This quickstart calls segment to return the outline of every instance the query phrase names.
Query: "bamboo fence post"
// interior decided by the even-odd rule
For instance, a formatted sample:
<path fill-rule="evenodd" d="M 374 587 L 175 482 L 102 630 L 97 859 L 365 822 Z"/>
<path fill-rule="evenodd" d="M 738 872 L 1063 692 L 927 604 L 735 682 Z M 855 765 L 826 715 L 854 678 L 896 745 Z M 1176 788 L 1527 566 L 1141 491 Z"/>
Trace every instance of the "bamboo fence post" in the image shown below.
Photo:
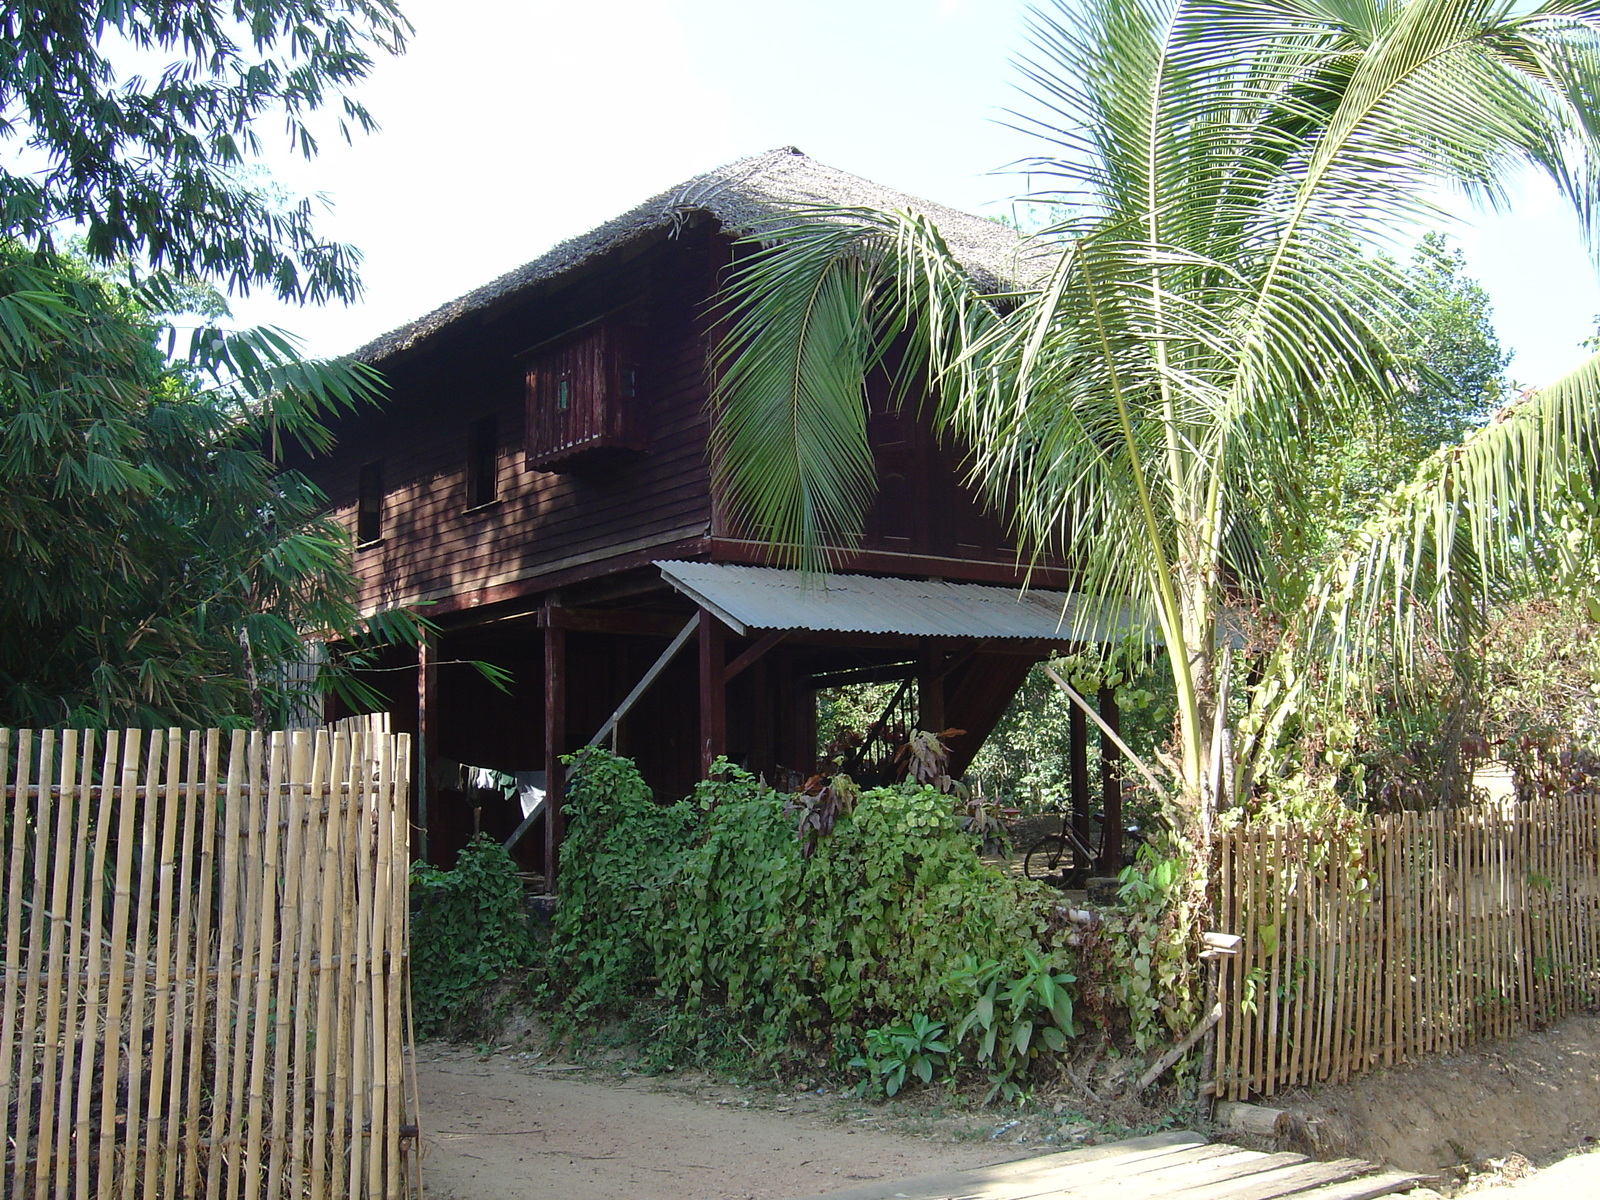
<path fill-rule="evenodd" d="M 1216 1053 L 1212 1061 L 1211 1094 L 1214 1100 L 1223 1100 L 1229 1064 L 1228 1046 L 1232 1031 L 1237 1021 L 1238 984 L 1232 969 L 1231 956 L 1224 956 L 1218 966 L 1218 996 L 1224 1005 L 1221 1023 L 1215 1034 Z M 1219 838 L 1220 865 L 1219 870 L 1220 883 L 1218 900 L 1219 930 L 1229 933 L 1237 933 L 1238 924 L 1234 908 L 1234 831 L 1230 829 Z M 407 998 L 409 1015 L 410 1007 L 410 993 L 408 972 Z M 413 1038 L 412 1051 L 414 1056 L 415 1046 Z M 1201 1080 L 1202 1090 L 1207 1081 Z"/>
<path fill-rule="evenodd" d="M 295 980 L 292 1076 L 290 1149 L 288 1170 L 291 1179 L 298 1181 L 305 1176 L 306 1098 L 308 1091 L 307 1033 L 312 1006 L 313 944 L 319 929 L 316 904 L 321 889 L 320 861 L 315 855 L 322 842 L 319 820 L 327 803 L 328 735 L 318 730 L 308 752 L 304 734 L 296 734 L 295 749 L 296 779 L 304 774 L 308 784 L 300 799 L 304 827 L 300 834 L 299 852 L 292 857 L 300 864 L 299 893 L 292 902 L 297 904 L 295 953 L 298 966 Z M 319 1039 L 322 1031 L 314 1031 Z"/>
<path fill-rule="evenodd" d="M 141 1113 L 144 1015 L 148 989 L 148 965 L 150 921 L 155 873 L 157 798 L 163 749 L 161 733 L 152 733 L 147 751 L 145 774 L 146 785 L 142 802 L 138 802 L 140 821 L 139 856 L 133 956 L 134 975 L 129 1010 L 128 1058 L 129 1064 L 128 1093 L 123 1130 L 125 1145 L 123 1179 L 124 1195 L 133 1196 L 138 1167 L 138 1150 L 144 1142 L 141 1132 Z"/>
<path fill-rule="evenodd" d="M 33 741 L 31 730 L 17 732 L 10 843 L 7 851 L 6 906 L 6 935 L 3 949 L 5 976 L 0 986 L 0 1182 L 7 1178 L 8 1157 L 25 1158 L 26 1130 L 14 1128 L 11 1122 L 11 1097 L 15 1073 L 12 1058 L 17 1049 L 14 1033 L 17 1027 L 18 975 L 21 964 L 22 877 L 25 870 Z M 10 729 L 0 729 L 0 782 L 13 775 L 9 768 L 13 739 Z"/>
<path fill-rule="evenodd" d="M 279 784 L 271 787 L 268 827 L 275 832 L 279 828 L 278 808 L 281 785 L 286 822 L 282 867 L 283 877 L 281 897 L 276 904 L 263 903 L 263 911 L 277 909 L 276 989 L 273 1010 L 273 1057 L 272 1106 L 266 1196 L 277 1197 L 281 1186 L 286 1146 L 289 1055 L 293 1015 L 289 1010 L 293 975 L 289 966 L 298 947 L 298 893 L 301 872 L 298 857 L 301 841 L 300 821 L 303 816 L 300 777 L 305 767 L 303 734 L 273 734 L 274 757 L 284 772 Z M 261 1061 L 255 1065 L 259 1074 L 266 1060 L 266 1021 L 257 1026 Z M 273 981 L 264 971 L 260 977 L 263 992 Z M 269 861 L 269 875 L 276 881 L 275 858 Z M 270 842 L 275 857 L 277 840 L 275 835 Z M 272 944 L 270 939 L 263 942 L 264 948 Z"/>
<path fill-rule="evenodd" d="M 385 1196 L 390 1200 L 399 1200 L 401 1171 L 400 1156 L 400 1130 L 405 1101 L 401 1050 L 400 997 L 406 964 L 405 915 L 408 908 L 408 883 L 407 822 L 402 813 L 408 796 L 409 760 L 407 738 L 387 738 L 390 777 L 380 838 L 380 854 L 386 862 L 388 898 L 382 923 L 389 949 L 382 963 L 387 1011 L 382 1053 L 385 1060 L 386 1100 L 386 1172 Z"/>
<path fill-rule="evenodd" d="M 389 890 L 388 825 L 393 773 L 390 746 L 386 738 L 380 752 L 378 788 L 375 797 L 373 828 L 375 851 L 370 919 L 372 932 L 369 947 L 369 991 L 371 1077 L 370 1130 L 367 1187 L 367 1196 L 372 1200 L 388 1194 L 384 1176 L 388 1158 L 387 1147 L 390 1118 L 388 1108 L 387 1051 L 388 1013 L 384 987 L 386 980 L 384 965 L 389 949 L 385 935 Z"/>
<path fill-rule="evenodd" d="M 257 909 L 255 958 L 256 962 L 253 1036 L 249 1056 L 248 1105 L 243 1180 L 252 1187 L 259 1183 L 265 1102 L 265 1078 L 269 1037 L 274 1024 L 271 1006 L 273 950 L 278 941 L 279 826 L 286 751 L 282 732 L 273 732 L 268 742 L 268 773 L 262 829 L 262 847 L 259 860 L 252 854 L 253 863 L 257 863 L 260 882 L 256 894 Z"/>
<path fill-rule="evenodd" d="M 411 738 L 402 734 L 395 738 L 397 769 L 402 785 L 391 811 L 395 832 L 395 856 L 399 869 L 396 881 L 396 910 L 400 926 L 400 955 L 397 961 L 392 1002 L 395 1021 L 392 1041 L 395 1084 L 401 1094 L 398 1114 L 402 1120 L 408 1112 L 414 1125 L 421 1120 L 415 1068 L 415 1038 L 411 1004 L 409 963 L 410 929 L 410 839 L 409 802 L 411 787 Z M 402 1149 L 397 1127 L 395 1145 L 398 1169 L 403 1172 L 405 1181 L 411 1181 L 414 1155 Z M 414 1194 L 417 1200 L 422 1200 L 421 1177 L 416 1173 Z M 408 1093 L 404 1086 L 408 1077 L 412 1086 Z M 408 1196 L 413 1194 L 413 1188 L 404 1187 Z M 402 1018 L 405 1042 L 402 1047 Z"/>
<path fill-rule="evenodd" d="M 371 938 L 370 917 L 373 892 L 372 815 L 379 796 L 372 775 L 380 739 L 365 738 L 360 766 L 363 788 L 360 794 L 360 824 L 352 844 L 355 860 L 355 910 L 352 1042 L 355 1051 L 351 1062 L 350 1117 L 350 1195 L 358 1195 L 367 1171 L 367 1157 L 372 1149 L 370 1144 L 371 1116 L 371 1031 L 367 1017 L 370 1004 Z"/>
<path fill-rule="evenodd" d="M 1292 984 L 1292 1024 L 1293 1036 L 1292 1055 L 1285 1081 L 1288 1086 L 1300 1086 L 1308 1082 L 1307 1065 L 1309 1060 L 1307 1002 L 1315 983 L 1310 950 L 1314 935 L 1308 927 L 1307 914 L 1308 891 L 1312 885 L 1308 861 L 1308 840 L 1303 830 L 1295 829 L 1288 834 L 1293 848 L 1286 853 L 1282 865 L 1289 879 L 1289 891 L 1293 910 L 1290 973 Z"/>
<path fill-rule="evenodd" d="M 316 980 L 318 1036 L 312 1074 L 313 1117 L 310 1200 L 323 1200 L 327 1174 L 330 1099 L 329 1078 L 329 1053 L 334 1039 L 327 1035 L 337 1013 L 338 972 L 333 971 L 337 929 L 335 923 L 340 911 L 342 873 L 339 864 L 345 798 L 344 785 L 348 780 L 348 736 L 340 731 L 331 737 L 331 785 L 323 833 L 322 887 L 319 908 L 318 960 L 321 970 Z"/>
<path fill-rule="evenodd" d="M 93 771 L 94 733 L 83 730 L 78 770 L 73 785 L 78 794 L 71 866 L 72 874 L 70 908 L 53 912 L 53 918 L 67 927 L 65 974 L 50 980 L 51 989 L 64 992 L 58 1091 L 55 1106 L 55 1144 L 51 1159 L 57 1195 L 65 1195 L 72 1186 L 73 1140 L 81 1044 L 92 1037 L 86 1010 L 81 1034 L 79 1027 L 80 1006 L 84 1005 L 83 980 L 90 939 L 96 937 L 98 930 L 85 929 L 90 846 L 89 823 L 82 818 L 90 809 Z M 48 1139 L 40 1139 L 41 1156 L 48 1147 Z"/>
<path fill-rule="evenodd" d="M 179 811 L 181 804 L 177 790 L 182 768 L 182 736 L 178 729 L 167 729 L 165 737 L 166 762 L 159 791 L 159 809 L 156 798 L 147 794 L 146 803 L 156 810 L 160 830 L 155 927 L 154 994 L 148 1108 L 145 1121 L 146 1141 L 162 1126 L 163 1104 L 171 1061 L 168 1056 L 168 1026 L 172 1018 L 172 972 L 175 877 Z M 144 1147 L 142 1193 L 145 1197 L 156 1197 L 160 1168 L 171 1155 L 171 1128 L 155 1144 Z M 177 1041 L 177 1029 L 173 1030 L 173 1042 Z"/>
<path fill-rule="evenodd" d="M 356 925 L 357 882 L 353 862 L 360 855 L 362 818 L 365 805 L 364 771 L 366 766 L 367 738 L 357 729 L 350 734 L 349 777 L 345 810 L 341 822 L 342 836 L 340 880 L 339 969 L 336 1025 L 335 1088 L 331 1192 L 335 1195 L 354 1195 L 357 1177 L 354 1172 L 359 1152 L 355 1142 L 360 1126 L 355 1109 L 360 1104 L 352 1083 L 352 1057 L 355 1052 L 353 1032 L 357 962 Z"/>
<path fill-rule="evenodd" d="M 85 969 L 89 992 L 85 999 L 84 1048 L 80 1068 L 74 1139 L 76 1150 L 77 1195 L 80 1200 L 87 1200 L 89 1192 L 92 1103 L 96 1032 L 88 1026 L 87 1014 L 99 1011 L 102 976 L 101 938 L 104 910 L 104 868 L 114 792 L 111 781 L 118 777 L 117 743 L 114 735 L 107 735 L 100 774 L 101 786 L 89 873 L 94 882 L 92 897 L 87 917 L 88 955 Z M 106 1095 L 110 1084 L 113 1103 L 117 1044 L 108 1025 L 102 1075 L 102 1138 L 109 1118 L 106 1109 Z M 102 1169 L 97 1177 L 102 1181 L 108 1176 Z M 80 821 L 80 833 L 88 823 Z M 88 812 L 87 795 L 83 812 Z"/>
<path fill-rule="evenodd" d="M 213 1107 L 207 1169 L 207 1200 L 215 1200 L 222 1190 L 224 1165 L 231 1153 L 236 1106 L 230 1103 L 233 1067 L 231 1047 L 234 1034 L 233 963 L 239 960 L 238 927 L 240 853 L 239 848 L 239 826 L 244 814 L 244 775 L 247 769 L 247 749 L 244 731 L 235 731 L 231 741 L 223 813 L 221 904 L 217 966 L 217 1004 L 214 1061 Z M 240 987 L 246 984 L 241 974 Z"/>
<path fill-rule="evenodd" d="M 35 820 L 34 881 L 29 926 L 27 972 L 20 1037 L 20 1062 L 17 1075 L 19 1082 L 32 1080 L 34 1072 L 34 1053 L 45 945 L 44 917 L 47 906 L 39 902 L 51 885 L 50 866 L 54 846 L 52 827 L 52 806 L 52 785 L 58 768 L 54 766 L 58 756 L 54 731 L 42 731 L 38 772 L 39 803 Z M 21 1198 L 27 1185 L 33 1090 L 31 1085 L 18 1087 L 18 1118 L 16 1127 L 20 1134 L 9 1195 Z"/>
<path fill-rule="evenodd" d="M 35 1198 L 41 1200 L 58 1189 L 55 1157 L 50 1153 L 55 1141 L 58 1066 L 62 995 L 59 983 L 62 972 L 68 908 L 77 796 L 75 787 L 78 731 L 69 729 L 63 733 L 59 767 L 59 797 L 56 854 L 51 885 L 51 918 L 40 1077 L 42 1083 L 36 1151 Z"/>
<path fill-rule="evenodd" d="M 1350 1058 L 1355 1044 L 1354 1023 L 1357 1018 L 1357 983 L 1354 944 L 1357 934 L 1352 871 L 1362 869 L 1359 865 L 1353 865 L 1348 853 L 1340 859 L 1339 874 L 1343 884 L 1335 898 L 1335 934 L 1337 943 L 1333 1068 L 1333 1082 L 1343 1082 L 1348 1076 Z"/>
<path fill-rule="evenodd" d="M 1236 917 L 1242 940 L 1236 962 L 1239 991 L 1235 1007 L 1239 1017 L 1233 1035 L 1233 1052 L 1230 1058 L 1234 1071 L 1229 1096 L 1231 1100 L 1241 1100 L 1248 1094 L 1248 1050 L 1254 1034 L 1250 1026 L 1251 1014 L 1245 1006 L 1245 997 L 1252 985 L 1251 971 L 1253 962 L 1255 934 L 1250 898 L 1253 883 L 1256 857 L 1252 852 L 1248 829 L 1238 828 L 1232 832 L 1241 861 L 1237 884 Z"/>
<path fill-rule="evenodd" d="M 204 969 L 198 949 L 192 961 L 190 955 L 194 909 L 203 906 L 209 913 L 210 881 L 203 870 L 196 874 L 194 855 L 201 757 L 200 735 L 197 730 L 187 735 L 186 773 L 181 802 L 181 830 L 177 869 L 177 912 L 175 982 L 172 1022 L 172 1085 L 168 1099 L 166 1149 L 160 1195 L 175 1196 L 180 1160 L 184 1168 L 186 1194 L 194 1194 L 187 1173 L 190 1156 L 185 1088 L 193 1046 L 202 1039 L 203 1017 L 198 995 L 190 1002 L 191 987 L 197 992 L 206 987 Z"/>

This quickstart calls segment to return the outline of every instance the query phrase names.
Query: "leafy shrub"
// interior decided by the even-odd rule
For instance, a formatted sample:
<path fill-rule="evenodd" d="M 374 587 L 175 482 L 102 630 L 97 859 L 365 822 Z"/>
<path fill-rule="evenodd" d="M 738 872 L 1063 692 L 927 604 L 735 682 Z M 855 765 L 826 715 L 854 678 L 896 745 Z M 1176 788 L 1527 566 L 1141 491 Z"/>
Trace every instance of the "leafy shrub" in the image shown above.
<path fill-rule="evenodd" d="M 943 1065 L 951 1046 L 943 1040 L 945 1025 L 918 1013 L 909 1022 L 868 1030 L 865 1036 L 865 1053 L 850 1060 L 849 1067 L 866 1072 L 857 1089 L 858 1096 L 879 1092 L 888 1097 L 894 1097 L 904 1084 L 908 1073 L 923 1083 L 930 1083 L 936 1070 Z"/>
<path fill-rule="evenodd" d="M 1189 1030 L 1198 1014 L 1201 977 L 1194 954 L 1194 929 L 1202 927 L 1198 918 L 1205 905 L 1204 878 L 1181 852 L 1164 855 L 1151 846 L 1142 847 L 1138 861 L 1121 873 L 1120 897 L 1124 906 L 1106 917 L 1106 937 L 1101 943 L 1109 952 L 1111 968 L 1108 974 L 1115 1003 L 1126 1014 L 1135 1048 L 1142 1052 Z"/>
<path fill-rule="evenodd" d="M 989 1079 L 991 1097 L 1020 1095 L 1036 1065 L 1064 1051 L 1081 1030 L 1081 1011 L 1106 1028 L 1126 1024 L 1141 1049 L 1188 1027 L 1195 1007 L 1190 938 L 1203 890 L 1179 861 L 1149 861 L 1127 876 L 1127 913 L 1080 929 L 1054 892 L 981 862 L 955 797 L 912 784 L 871 789 L 819 816 L 820 796 L 786 797 L 724 761 L 686 802 L 658 805 L 630 762 L 593 749 L 575 760 L 549 974 L 565 1014 L 576 1019 L 628 1012 L 650 991 L 671 1007 L 655 1025 L 660 1055 L 691 1055 L 738 1041 L 759 1055 L 822 1053 L 865 1074 L 864 1088 L 890 1093 L 942 1070 L 976 1069 Z"/>
<path fill-rule="evenodd" d="M 410 888 L 412 910 L 410 956 L 414 1013 L 418 1036 L 429 1037 L 450 1031 L 453 1020 L 468 1009 L 485 987 L 510 972 L 530 965 L 534 956 L 523 905 L 523 889 L 514 863 L 498 843 L 480 834 L 463 848 L 453 869 L 444 870 L 421 864 L 413 865 Z"/>
<path fill-rule="evenodd" d="M 656 938 L 663 988 L 696 1004 L 715 1000 L 747 1013 L 774 1041 L 802 1040 L 829 1046 L 841 1060 L 856 1050 L 856 1029 L 906 1021 L 918 1012 L 949 1025 L 953 1012 L 952 975 L 969 952 L 996 962 L 1011 976 L 1025 972 L 1032 952 L 1063 967 L 1065 951 L 1052 948 L 1046 909 L 1055 902 L 1036 885 L 1007 876 L 978 860 L 973 837 L 961 831 L 952 798 L 931 788 L 902 785 L 863 791 L 851 811 L 838 813 L 832 831 L 805 858 L 783 798 L 732 768 L 727 782 L 704 785 L 696 795 L 703 825 L 669 896 Z"/>
<path fill-rule="evenodd" d="M 1042 1049 L 1058 1054 L 1077 1033 L 1071 984 L 1077 981 L 1073 974 L 1055 971 L 1036 951 L 1027 949 L 1025 971 L 1008 976 L 1001 963 L 991 960 L 982 962 L 969 954 L 949 979 L 957 995 L 971 1005 L 956 1030 L 956 1040 L 962 1044 L 971 1034 L 977 1063 L 987 1073 L 992 1084 L 989 1099 L 1000 1093 L 1009 1099 L 1020 1093 L 1016 1081 Z"/>
<path fill-rule="evenodd" d="M 631 762 L 593 747 L 564 760 L 573 767 L 564 806 L 569 825 L 561 849 L 560 901 L 554 919 L 550 952 L 552 982 L 569 1014 L 581 1018 L 621 1006 L 654 976 L 653 935 L 659 898 L 680 866 L 691 824 L 688 804 L 658 805 Z"/>

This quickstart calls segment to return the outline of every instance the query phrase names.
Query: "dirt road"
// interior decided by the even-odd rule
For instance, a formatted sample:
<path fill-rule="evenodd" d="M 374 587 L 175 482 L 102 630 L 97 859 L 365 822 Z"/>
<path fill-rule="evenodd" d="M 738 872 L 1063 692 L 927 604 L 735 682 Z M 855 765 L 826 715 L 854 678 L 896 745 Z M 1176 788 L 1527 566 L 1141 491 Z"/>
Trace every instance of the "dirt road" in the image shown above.
<path fill-rule="evenodd" d="M 418 1053 L 425 1182 L 430 1200 L 698 1200 L 775 1200 L 843 1188 L 862 1181 L 978 1166 L 1018 1157 L 1021 1149 L 987 1140 L 956 1144 L 850 1127 L 824 1115 L 814 1097 L 780 1097 L 771 1109 L 755 1107 L 735 1089 L 719 1086 L 663 1091 L 652 1080 L 636 1077 L 606 1083 L 584 1080 L 567 1064 L 534 1062 L 508 1054 L 482 1058 L 464 1048 L 426 1045 Z"/>

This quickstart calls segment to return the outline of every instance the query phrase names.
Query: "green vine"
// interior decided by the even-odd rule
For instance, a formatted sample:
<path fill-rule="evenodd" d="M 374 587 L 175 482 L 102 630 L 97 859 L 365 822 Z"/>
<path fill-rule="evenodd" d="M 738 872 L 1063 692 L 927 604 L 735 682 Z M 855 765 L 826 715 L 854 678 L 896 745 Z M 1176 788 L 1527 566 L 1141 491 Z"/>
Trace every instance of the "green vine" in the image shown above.
<path fill-rule="evenodd" d="M 488 986 L 508 973 L 530 966 L 534 956 L 523 905 L 523 889 L 514 863 L 498 843 L 481 835 L 464 847 L 453 870 L 445 870 L 422 864 L 413 865 L 410 886 L 412 913 L 409 955 L 417 1035 L 427 1037 L 450 1032 Z"/>

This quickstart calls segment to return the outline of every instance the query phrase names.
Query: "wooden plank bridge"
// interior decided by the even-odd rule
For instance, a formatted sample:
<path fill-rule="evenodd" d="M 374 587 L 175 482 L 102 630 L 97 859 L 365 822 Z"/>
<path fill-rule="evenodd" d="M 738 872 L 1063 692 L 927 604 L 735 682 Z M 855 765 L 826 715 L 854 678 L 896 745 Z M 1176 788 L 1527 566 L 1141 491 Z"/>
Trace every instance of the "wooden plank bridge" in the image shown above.
<path fill-rule="evenodd" d="M 1281 1200 L 1372 1200 L 1402 1192 L 1425 1182 L 1420 1176 L 1378 1170 L 1373 1164 L 1350 1158 L 1321 1163 L 1298 1154 L 1258 1152 L 1209 1141 L 1201 1135 L 1180 1130 L 1095 1147 L 1016 1160 L 985 1168 L 932 1174 L 895 1182 L 876 1182 L 806 1200 Z"/>

